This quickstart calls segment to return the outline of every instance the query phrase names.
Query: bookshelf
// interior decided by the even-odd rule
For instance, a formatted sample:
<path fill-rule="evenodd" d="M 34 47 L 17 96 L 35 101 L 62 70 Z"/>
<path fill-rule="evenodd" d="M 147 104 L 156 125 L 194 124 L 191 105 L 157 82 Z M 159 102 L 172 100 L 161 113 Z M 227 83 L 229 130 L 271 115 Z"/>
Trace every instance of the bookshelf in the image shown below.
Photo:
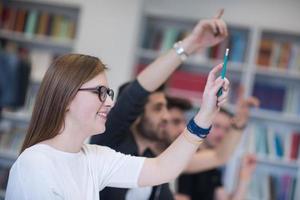
<path fill-rule="evenodd" d="M 59 55 L 73 51 L 77 38 L 78 21 L 80 16 L 80 9 L 74 6 L 68 5 L 26 1 L 0 1 L 0 52 L 7 52 L 7 46 L 14 47 L 9 51 L 18 59 L 22 56 L 21 53 L 26 51 L 27 57 L 31 64 L 31 72 L 24 106 L 16 108 L 3 107 L 2 118 L 0 122 L 0 199 L 4 198 L 8 172 L 9 169 L 18 156 L 30 119 L 35 99 L 40 83 L 45 72 L 54 58 Z"/>
<path fill-rule="evenodd" d="M 294 188 L 300 189 L 299 178 L 300 171 L 298 158 L 300 149 L 299 143 L 300 129 L 300 38 L 300 31 L 285 31 L 254 25 L 242 25 L 228 22 L 229 34 L 229 39 L 218 45 L 189 58 L 172 76 L 167 83 L 167 92 L 173 95 L 184 96 L 197 103 L 206 80 L 207 73 L 212 67 L 221 62 L 226 46 L 231 49 L 228 66 L 228 77 L 231 82 L 231 91 L 228 109 L 234 111 L 234 105 L 237 95 L 237 89 L 240 84 L 245 87 L 245 96 L 255 95 L 260 99 L 262 106 L 256 109 L 252 109 L 250 115 L 250 123 L 254 126 L 265 126 L 266 131 L 262 133 L 266 139 L 261 145 L 272 149 L 271 155 L 267 152 L 262 153 L 256 150 L 259 139 L 252 139 L 252 151 L 247 148 L 242 150 L 254 153 L 258 156 L 257 171 L 262 171 L 266 186 L 265 191 L 251 190 L 247 199 L 268 199 L 271 185 L 278 182 L 277 190 L 284 181 L 292 183 L 284 190 L 275 195 L 290 195 L 289 198 L 297 199 L 299 194 L 293 192 Z M 174 43 L 179 40 L 192 30 L 193 25 L 197 22 L 193 17 L 175 14 L 171 12 L 163 12 L 159 9 L 149 9 L 144 10 L 140 31 L 140 36 L 135 56 L 135 66 L 133 70 L 133 76 L 158 56 L 171 48 Z M 279 127 L 280 131 L 279 137 L 276 133 L 269 131 L 270 127 Z M 252 129 L 253 135 L 258 136 L 258 131 Z M 253 182 L 257 182 L 260 176 L 256 176 Z M 273 171 L 277 173 L 274 176 Z M 288 176 L 285 174 L 293 174 Z"/>
<path fill-rule="evenodd" d="M 237 90 L 237 87 L 243 79 L 247 66 L 245 62 L 248 58 L 247 48 L 244 48 L 249 45 L 250 35 L 250 28 L 241 26 L 231 25 L 230 24 L 229 29 L 232 34 L 228 39 L 221 44 L 214 47 L 189 58 L 171 78 L 168 82 L 168 92 L 172 94 L 180 94 L 188 97 L 197 104 L 201 95 L 199 92 L 203 91 L 207 72 L 215 65 L 222 62 L 224 52 L 226 47 L 230 47 L 237 50 L 232 51 L 233 56 L 229 58 L 228 70 L 229 77 Z M 172 47 L 175 42 L 181 39 L 191 31 L 193 26 L 198 22 L 195 20 L 189 20 L 172 17 L 165 17 L 150 14 L 145 16 L 142 23 L 141 36 L 136 53 L 136 66 L 134 71 L 134 75 L 161 54 Z M 234 103 L 234 97 L 236 94 L 236 89 L 232 94 L 231 103 Z"/>

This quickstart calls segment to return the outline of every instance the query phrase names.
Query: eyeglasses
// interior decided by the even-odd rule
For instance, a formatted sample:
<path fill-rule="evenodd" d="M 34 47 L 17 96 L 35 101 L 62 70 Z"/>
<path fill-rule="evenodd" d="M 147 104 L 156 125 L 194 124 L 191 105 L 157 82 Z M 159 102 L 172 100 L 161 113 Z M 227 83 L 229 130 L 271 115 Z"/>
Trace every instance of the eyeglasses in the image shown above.
<path fill-rule="evenodd" d="M 114 97 L 114 91 L 111 89 L 105 86 L 98 86 L 94 88 L 81 88 L 77 90 L 80 91 L 89 91 L 94 93 L 98 95 L 99 99 L 101 102 L 105 102 L 105 101 L 107 97 L 107 95 L 111 97 L 112 101 Z"/>

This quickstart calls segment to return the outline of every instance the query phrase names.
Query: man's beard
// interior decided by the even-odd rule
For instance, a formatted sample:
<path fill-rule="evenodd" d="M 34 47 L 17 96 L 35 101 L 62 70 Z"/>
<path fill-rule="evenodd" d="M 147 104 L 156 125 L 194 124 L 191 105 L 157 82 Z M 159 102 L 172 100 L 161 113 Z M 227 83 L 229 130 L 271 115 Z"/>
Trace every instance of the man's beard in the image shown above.
<path fill-rule="evenodd" d="M 155 127 L 153 123 L 144 115 L 142 115 L 140 120 L 137 125 L 137 129 L 138 133 L 146 139 L 147 139 L 154 142 L 161 141 L 162 139 L 162 132 L 164 131 L 153 128 Z M 164 121 L 159 124 L 159 125 L 162 124 L 167 123 Z"/>

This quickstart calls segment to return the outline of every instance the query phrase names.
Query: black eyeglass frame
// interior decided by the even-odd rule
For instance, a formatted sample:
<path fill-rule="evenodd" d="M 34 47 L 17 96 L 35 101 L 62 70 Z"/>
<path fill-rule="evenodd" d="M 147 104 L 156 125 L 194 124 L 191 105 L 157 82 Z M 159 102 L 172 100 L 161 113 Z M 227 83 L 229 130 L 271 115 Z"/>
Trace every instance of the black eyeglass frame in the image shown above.
<path fill-rule="evenodd" d="M 96 86 L 98 87 L 88 88 L 81 88 L 77 90 L 80 91 L 88 91 L 92 92 L 96 94 L 98 94 L 98 99 L 99 97 L 100 102 L 105 102 L 105 101 L 107 97 L 107 95 L 111 97 L 112 101 L 114 98 L 114 91 L 112 89 L 105 86 Z"/>

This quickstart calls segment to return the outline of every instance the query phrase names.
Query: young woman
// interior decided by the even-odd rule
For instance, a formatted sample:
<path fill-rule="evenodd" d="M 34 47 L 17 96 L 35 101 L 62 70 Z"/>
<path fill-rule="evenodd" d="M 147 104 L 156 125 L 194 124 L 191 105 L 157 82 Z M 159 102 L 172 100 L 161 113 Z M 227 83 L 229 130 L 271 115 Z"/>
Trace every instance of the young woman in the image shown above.
<path fill-rule="evenodd" d="M 114 92 L 109 88 L 105 74 L 105 67 L 99 59 L 91 56 L 76 54 L 69 54 L 58 58 L 49 68 L 43 80 L 37 97 L 28 132 L 19 157 L 11 169 L 6 195 L 6 199 L 50 200 L 57 199 L 99 199 L 99 191 L 107 186 L 116 187 L 138 187 L 155 185 L 167 182 L 179 175 L 197 149 L 202 140 L 209 131 L 213 117 L 218 112 L 218 107 L 225 103 L 228 95 L 229 83 L 227 79 L 216 78 L 216 74 L 221 70 L 222 65 L 215 66 L 209 74 L 202 101 L 202 108 L 188 126 L 173 144 L 159 156 L 155 158 L 136 157 L 115 152 L 107 147 L 101 146 L 84 144 L 85 140 L 90 136 L 104 132 L 106 117 L 113 105 Z M 221 97 L 216 96 L 217 90 L 222 87 L 224 91 Z"/>

